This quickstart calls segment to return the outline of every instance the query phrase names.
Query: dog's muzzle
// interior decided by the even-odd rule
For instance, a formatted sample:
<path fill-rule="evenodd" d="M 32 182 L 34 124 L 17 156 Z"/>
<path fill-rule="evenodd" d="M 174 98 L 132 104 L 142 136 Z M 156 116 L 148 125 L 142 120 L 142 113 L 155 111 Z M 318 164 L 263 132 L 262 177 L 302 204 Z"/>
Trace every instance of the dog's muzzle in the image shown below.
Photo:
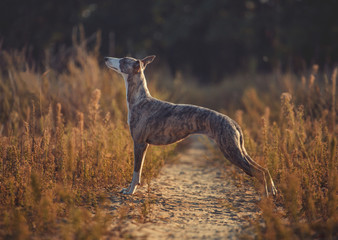
<path fill-rule="evenodd" d="M 116 58 L 109 57 L 105 57 L 104 59 L 107 66 L 112 69 L 116 71 L 121 72 L 120 67 L 120 59 Z"/>

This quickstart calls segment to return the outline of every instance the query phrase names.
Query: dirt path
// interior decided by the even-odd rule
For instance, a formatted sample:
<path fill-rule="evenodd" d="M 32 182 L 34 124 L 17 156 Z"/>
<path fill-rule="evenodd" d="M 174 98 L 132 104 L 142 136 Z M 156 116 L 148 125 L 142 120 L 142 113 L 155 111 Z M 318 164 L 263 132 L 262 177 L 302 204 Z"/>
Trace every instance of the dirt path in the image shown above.
<path fill-rule="evenodd" d="M 140 187 L 134 196 L 112 196 L 110 210 L 114 217 L 110 238 L 161 239 L 237 239 L 241 235 L 248 235 L 253 236 L 254 231 L 249 223 L 260 213 L 256 205 L 260 197 L 247 182 L 240 184 L 230 176 L 230 170 L 221 169 L 219 164 L 212 163 L 208 158 L 211 154 L 195 136 L 190 146 L 179 158 L 178 162 L 164 166 L 159 177 L 152 182 L 149 193 L 146 185 Z"/>

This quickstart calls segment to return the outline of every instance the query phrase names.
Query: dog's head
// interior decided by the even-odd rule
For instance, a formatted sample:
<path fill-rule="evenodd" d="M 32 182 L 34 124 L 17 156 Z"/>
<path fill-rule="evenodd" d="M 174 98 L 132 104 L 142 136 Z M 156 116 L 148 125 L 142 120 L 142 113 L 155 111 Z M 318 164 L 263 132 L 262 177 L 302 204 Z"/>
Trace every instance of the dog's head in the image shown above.
<path fill-rule="evenodd" d="M 108 67 L 123 75 L 133 75 L 138 73 L 144 70 L 148 64 L 152 62 L 154 60 L 155 56 L 153 54 L 152 56 L 148 56 L 141 60 L 132 58 L 130 57 L 119 58 L 105 57 L 105 62 Z"/>

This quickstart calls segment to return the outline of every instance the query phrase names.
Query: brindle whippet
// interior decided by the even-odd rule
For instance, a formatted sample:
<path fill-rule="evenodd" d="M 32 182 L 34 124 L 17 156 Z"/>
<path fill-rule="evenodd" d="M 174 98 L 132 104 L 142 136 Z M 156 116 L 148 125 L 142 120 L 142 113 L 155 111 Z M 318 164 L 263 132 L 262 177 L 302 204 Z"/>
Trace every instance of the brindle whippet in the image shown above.
<path fill-rule="evenodd" d="M 236 122 L 227 116 L 212 110 L 198 106 L 182 104 L 175 104 L 159 100 L 152 97 L 149 92 L 144 74 L 145 67 L 154 60 L 155 56 L 148 56 L 141 60 L 127 57 L 121 59 L 108 57 L 105 58 L 106 65 L 122 75 L 125 81 L 128 112 L 128 122 L 131 134 L 134 144 L 134 169 L 132 181 L 128 188 L 121 191 L 125 194 L 133 194 L 136 190 L 141 181 L 141 173 L 147 148 L 149 144 L 158 145 L 164 145 L 173 143 L 181 140 L 192 134 L 204 134 L 214 140 L 226 158 L 241 169 L 250 176 L 254 176 L 264 184 L 266 192 L 268 196 L 268 187 L 274 196 L 277 191 L 268 170 L 262 167 L 249 157 L 244 147 L 244 140 L 242 130 Z"/>

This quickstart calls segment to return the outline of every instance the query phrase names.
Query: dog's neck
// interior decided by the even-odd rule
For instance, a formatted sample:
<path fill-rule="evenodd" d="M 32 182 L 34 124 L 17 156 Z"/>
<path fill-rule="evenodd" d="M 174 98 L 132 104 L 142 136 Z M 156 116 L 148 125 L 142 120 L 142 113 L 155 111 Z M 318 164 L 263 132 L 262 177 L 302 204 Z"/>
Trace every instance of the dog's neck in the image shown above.
<path fill-rule="evenodd" d="M 124 79 L 126 88 L 127 107 L 128 109 L 128 126 L 130 123 L 130 111 L 131 107 L 143 99 L 151 96 L 147 87 L 146 79 L 142 70 L 139 73 L 131 75 L 123 74 L 122 75 Z"/>
<path fill-rule="evenodd" d="M 142 99 L 150 96 L 149 90 L 148 90 L 145 76 L 144 75 L 143 70 L 138 73 L 133 75 L 125 75 L 123 76 L 125 81 L 126 87 L 126 93 L 127 101 L 129 105 L 129 107 Z"/>

